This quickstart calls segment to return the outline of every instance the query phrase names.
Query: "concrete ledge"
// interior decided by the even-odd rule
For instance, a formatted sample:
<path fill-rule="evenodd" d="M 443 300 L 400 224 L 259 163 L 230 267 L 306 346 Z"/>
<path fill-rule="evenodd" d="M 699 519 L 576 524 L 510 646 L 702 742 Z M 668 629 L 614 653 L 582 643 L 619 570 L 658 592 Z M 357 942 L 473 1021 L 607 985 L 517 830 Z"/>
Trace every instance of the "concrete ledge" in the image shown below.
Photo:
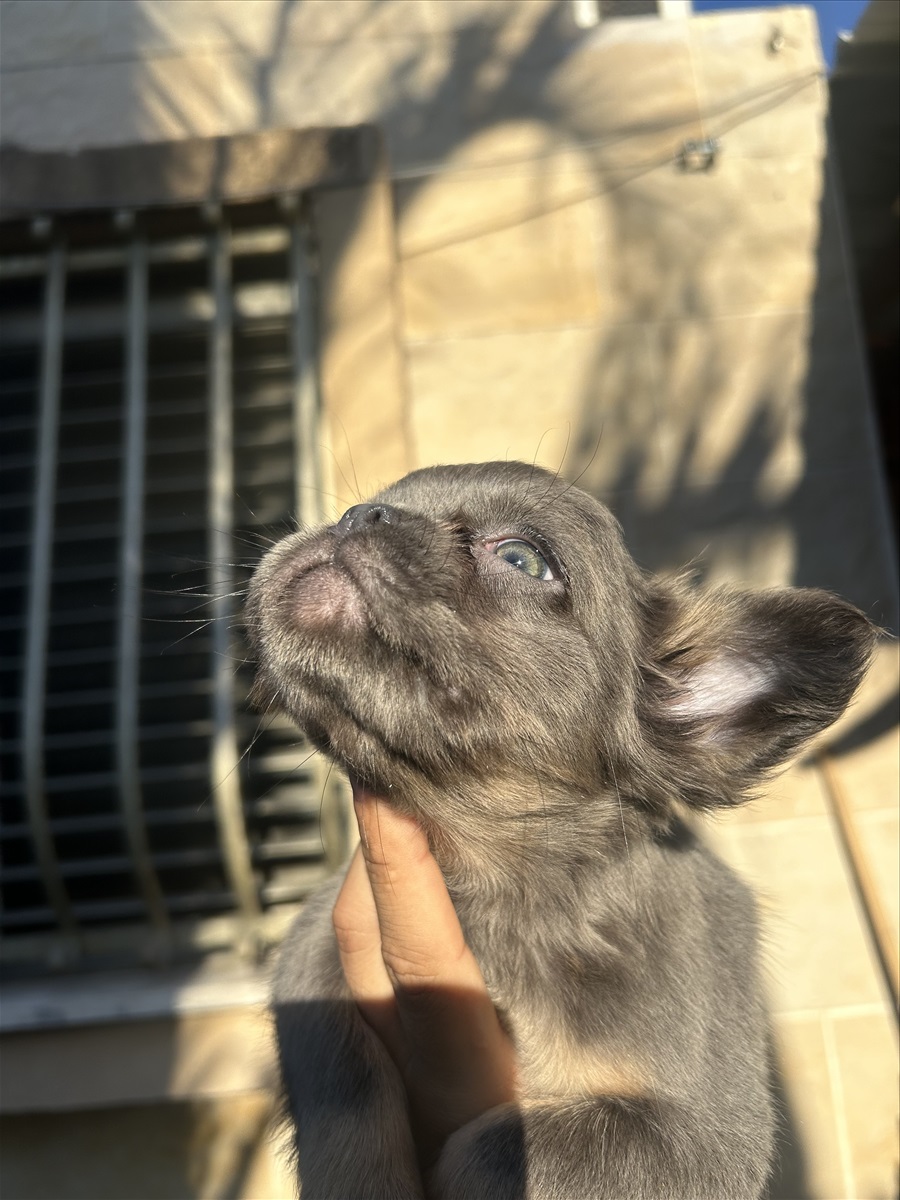
<path fill-rule="evenodd" d="M 324 186 L 332 187 L 359 184 L 377 172 L 381 159 L 380 138 L 373 125 L 347 128 L 280 129 L 225 137 L 191 137 L 180 140 L 106 148 L 85 149 L 77 153 L 31 151 L 14 145 L 0 146 L 0 217 L 28 216 L 34 213 L 244 201 Z"/>
<path fill-rule="evenodd" d="M 0 1110 L 7 1112 L 37 1112 L 219 1096 L 274 1087 L 276 1073 L 267 1006 L 268 980 L 266 971 L 224 955 L 212 957 L 193 969 L 100 973 L 9 983 L 0 988 Z"/>
<path fill-rule="evenodd" d="M 0 1039 L 2 1078 L 0 1085 L 0 1111 L 7 1113 L 46 1112 L 226 1096 L 251 1091 L 272 1091 L 276 1085 L 275 1053 L 263 1004 L 164 1019 L 121 1022 L 5 1034 Z"/>
<path fill-rule="evenodd" d="M 268 992 L 268 979 L 266 970 L 246 964 L 229 954 L 210 955 L 197 966 L 166 970 L 140 969 L 25 979 L 0 985 L 0 1035 L 58 1028 L 70 1028 L 113 1021 L 134 1021 L 182 1016 L 247 1006 L 265 1006 Z"/>

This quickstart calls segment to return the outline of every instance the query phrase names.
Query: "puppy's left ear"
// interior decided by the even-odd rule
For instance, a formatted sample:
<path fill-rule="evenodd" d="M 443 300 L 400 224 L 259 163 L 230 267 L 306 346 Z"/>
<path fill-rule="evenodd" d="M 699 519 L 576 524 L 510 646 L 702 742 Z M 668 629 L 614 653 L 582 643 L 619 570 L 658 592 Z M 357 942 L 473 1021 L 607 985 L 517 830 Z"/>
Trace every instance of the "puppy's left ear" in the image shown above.
<path fill-rule="evenodd" d="M 698 599 L 670 593 L 662 605 L 663 617 L 650 670 L 645 674 L 653 715 L 650 721 L 664 754 L 685 762 L 687 777 L 679 789 L 685 798 L 703 806 L 737 803 L 765 771 L 785 761 L 807 741 L 835 721 L 848 705 L 866 670 L 877 632 L 865 614 L 834 595 L 813 589 L 780 589 L 753 593 L 720 590 Z"/>

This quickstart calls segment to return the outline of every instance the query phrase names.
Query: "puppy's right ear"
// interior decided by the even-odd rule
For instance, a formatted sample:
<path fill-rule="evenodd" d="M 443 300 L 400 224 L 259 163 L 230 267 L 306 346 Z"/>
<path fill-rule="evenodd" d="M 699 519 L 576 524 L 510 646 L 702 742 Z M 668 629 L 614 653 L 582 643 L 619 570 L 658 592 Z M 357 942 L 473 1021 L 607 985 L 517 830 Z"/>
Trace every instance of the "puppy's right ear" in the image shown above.
<path fill-rule="evenodd" d="M 862 612 L 836 596 L 814 589 L 778 589 L 753 593 L 721 589 L 696 598 L 675 591 L 657 598 L 655 647 L 645 675 L 649 728 L 658 748 L 679 776 L 680 797 L 703 807 L 739 803 L 768 770 L 784 762 L 806 742 L 836 720 L 848 705 L 867 668 L 877 631 Z"/>

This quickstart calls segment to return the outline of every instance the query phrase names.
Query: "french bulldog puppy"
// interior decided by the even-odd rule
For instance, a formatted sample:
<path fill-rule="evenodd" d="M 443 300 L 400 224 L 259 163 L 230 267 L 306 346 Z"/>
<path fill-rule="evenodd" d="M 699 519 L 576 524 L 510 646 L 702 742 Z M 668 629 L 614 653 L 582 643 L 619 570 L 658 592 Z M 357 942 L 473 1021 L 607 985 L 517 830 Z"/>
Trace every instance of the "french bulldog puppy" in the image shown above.
<path fill-rule="evenodd" d="M 759 980 L 757 915 L 749 889 L 698 840 L 678 814 L 741 804 L 765 775 L 842 714 L 863 675 L 874 641 L 873 627 L 858 609 L 821 590 L 718 590 L 697 594 L 682 582 L 649 577 L 629 557 L 616 520 L 600 502 L 554 475 L 524 463 L 497 462 L 417 470 L 323 529 L 289 535 L 264 557 L 252 582 L 247 621 L 258 659 L 257 702 L 286 711 L 324 754 L 424 827 L 492 997 L 518 1052 L 521 1096 L 457 1130 L 423 1180 L 411 1138 L 405 1093 L 393 1062 L 349 999 L 330 920 L 340 878 L 308 902 L 283 946 L 274 986 L 274 1016 L 304 1200 L 464 1200 L 745 1200 L 763 1193 L 773 1152 L 767 1025 Z"/>

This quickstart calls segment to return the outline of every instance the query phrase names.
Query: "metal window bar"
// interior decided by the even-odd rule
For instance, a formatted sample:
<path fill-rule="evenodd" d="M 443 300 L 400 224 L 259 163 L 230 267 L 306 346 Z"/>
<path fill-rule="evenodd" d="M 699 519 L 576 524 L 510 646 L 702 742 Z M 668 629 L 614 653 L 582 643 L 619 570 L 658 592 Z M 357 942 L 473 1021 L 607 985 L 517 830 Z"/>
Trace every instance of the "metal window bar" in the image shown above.
<path fill-rule="evenodd" d="M 15 519 L 0 529 L 0 590 L 15 601 L 0 620 L 0 637 L 13 649 L 0 668 L 20 698 L 0 701 L 0 718 L 11 730 L 3 739 L 5 806 L 0 821 L 3 963 L 44 966 L 81 956 L 115 963 L 232 946 L 252 950 L 279 937 L 295 906 L 341 857 L 348 839 L 338 788 L 285 721 L 266 725 L 251 757 L 241 759 L 259 724 L 246 708 L 236 639 L 236 529 L 283 523 L 291 511 L 304 523 L 320 519 L 316 382 L 309 231 L 298 202 L 261 227 L 230 227 L 227 212 L 212 233 L 154 239 L 137 213 L 132 237 L 105 245 L 64 249 L 61 235 L 47 254 L 0 254 L 0 290 L 43 278 L 43 310 L 7 303 L 0 329 L 0 367 L 41 347 L 36 382 L 14 370 L 0 378 L 0 464 L 9 469 L 4 501 Z M 146 622 L 167 619 L 171 596 L 158 600 L 160 543 L 169 559 L 209 560 L 205 590 L 213 592 L 210 628 L 166 659 L 169 630 Z M 116 271 L 127 286 L 120 303 L 86 283 Z M 151 272 L 193 271 L 185 285 L 154 284 Z M 206 362 L 180 348 L 207 344 Z M 284 263 L 278 270 L 247 270 L 261 261 Z M 24 655 L 15 654 L 17 635 L 24 635 Z"/>
<path fill-rule="evenodd" d="M 47 257 L 43 316 L 44 330 L 40 374 L 39 438 L 36 487 L 31 536 L 23 699 L 23 779 L 31 836 L 47 894 L 64 935 L 74 936 L 77 926 L 68 892 L 61 872 L 48 819 L 43 755 L 45 694 L 52 557 L 63 338 L 62 334 L 65 291 L 65 252 L 62 240 L 55 240 Z"/>
<path fill-rule="evenodd" d="M 146 423 L 147 258 L 145 238 L 138 236 L 131 239 L 127 262 L 126 414 L 122 479 L 122 519 L 119 576 L 119 602 L 116 743 L 120 798 L 133 867 L 150 920 L 162 940 L 168 935 L 169 919 L 163 892 L 153 863 L 145 824 L 138 752 L 139 722 L 140 629 L 144 487 L 144 453 Z"/>
<path fill-rule="evenodd" d="M 292 323 L 294 436 L 299 456 L 296 477 L 296 512 L 302 526 L 313 526 L 322 520 L 321 487 L 318 452 L 319 439 L 318 422 L 319 403 L 315 367 L 315 332 L 312 324 L 314 308 L 310 280 L 310 249 L 307 229 L 296 208 L 290 230 L 290 266 L 293 318 Z"/>
<path fill-rule="evenodd" d="M 210 423 L 209 528 L 212 635 L 213 720 L 214 724 L 211 764 L 214 803 L 228 876 L 244 916 L 250 918 L 259 913 L 259 903 L 242 813 L 238 753 L 235 726 L 234 671 L 230 625 L 234 617 L 233 590 L 231 570 L 235 555 L 232 536 L 234 479 L 231 373 L 232 355 L 230 265 L 228 231 L 221 223 L 212 237 L 210 267 L 215 311 L 210 338 Z"/>

